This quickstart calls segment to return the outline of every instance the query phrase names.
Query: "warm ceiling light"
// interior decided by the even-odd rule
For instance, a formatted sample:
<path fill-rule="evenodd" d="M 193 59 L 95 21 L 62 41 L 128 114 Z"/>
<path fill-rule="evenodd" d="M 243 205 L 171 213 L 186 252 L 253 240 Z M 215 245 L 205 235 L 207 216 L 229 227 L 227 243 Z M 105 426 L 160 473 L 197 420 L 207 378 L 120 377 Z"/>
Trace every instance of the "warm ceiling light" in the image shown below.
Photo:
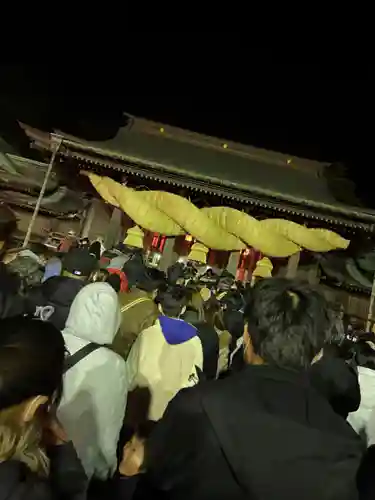
<path fill-rule="evenodd" d="M 228 144 L 225 143 L 221 146 L 225 149 L 229 148 L 228 147 Z"/>
<path fill-rule="evenodd" d="M 164 133 L 165 131 L 166 130 L 162 127 L 159 129 L 161 133 Z"/>
<path fill-rule="evenodd" d="M 288 158 L 290 159 L 287 159 L 287 164 L 291 164 L 292 163 L 292 159 Z"/>

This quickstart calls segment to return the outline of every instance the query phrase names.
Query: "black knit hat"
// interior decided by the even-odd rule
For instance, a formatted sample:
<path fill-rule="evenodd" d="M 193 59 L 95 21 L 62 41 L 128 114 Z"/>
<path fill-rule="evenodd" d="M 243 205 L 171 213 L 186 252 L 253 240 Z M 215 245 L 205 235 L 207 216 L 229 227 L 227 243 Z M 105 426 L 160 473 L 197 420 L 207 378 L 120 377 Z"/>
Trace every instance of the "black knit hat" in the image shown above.
<path fill-rule="evenodd" d="M 98 265 L 98 261 L 96 257 L 87 249 L 81 248 L 74 248 L 67 253 L 63 258 L 62 262 L 62 266 L 63 270 L 68 272 L 74 275 L 79 276 L 87 277 L 95 270 Z"/>

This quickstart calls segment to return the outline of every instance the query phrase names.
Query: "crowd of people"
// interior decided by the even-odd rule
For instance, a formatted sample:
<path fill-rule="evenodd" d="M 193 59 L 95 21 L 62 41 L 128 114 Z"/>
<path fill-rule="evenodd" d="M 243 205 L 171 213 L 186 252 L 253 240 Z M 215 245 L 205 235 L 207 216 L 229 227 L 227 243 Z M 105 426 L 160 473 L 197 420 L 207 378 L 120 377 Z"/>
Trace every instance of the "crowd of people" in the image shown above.
<path fill-rule="evenodd" d="M 53 253 L 42 246 L 10 250 L 7 243 L 16 223 L 11 217 L 0 214 L 0 500 L 168 499 L 177 500 L 248 500 L 296 499 L 347 500 L 375 498 L 375 339 L 372 333 L 353 330 L 314 287 L 284 278 L 268 278 L 246 287 L 225 271 L 215 272 L 199 263 L 177 262 L 166 273 L 147 267 L 141 250 L 121 244 L 105 251 L 98 242 L 83 241 L 63 253 Z"/>

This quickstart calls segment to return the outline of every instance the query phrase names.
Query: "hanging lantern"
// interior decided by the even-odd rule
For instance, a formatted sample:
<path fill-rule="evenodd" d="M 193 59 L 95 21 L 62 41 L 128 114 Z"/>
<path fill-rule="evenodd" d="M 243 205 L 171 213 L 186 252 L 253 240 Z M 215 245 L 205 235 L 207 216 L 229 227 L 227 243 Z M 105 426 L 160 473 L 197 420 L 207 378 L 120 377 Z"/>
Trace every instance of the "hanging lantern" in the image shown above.
<path fill-rule="evenodd" d="M 273 264 L 272 263 L 270 259 L 266 257 L 264 257 L 258 261 L 256 265 L 255 269 L 253 272 L 253 277 L 267 278 L 272 277 Z"/>
<path fill-rule="evenodd" d="M 272 264 L 271 260 L 266 257 L 261 258 L 263 259 L 258 260 L 258 261 L 252 275 L 252 280 L 251 282 L 253 286 L 259 278 L 261 279 L 268 278 L 272 277 L 273 264 Z"/>
<path fill-rule="evenodd" d="M 143 249 L 144 243 L 144 234 L 142 230 L 137 226 L 133 226 L 135 227 L 131 228 L 127 231 L 127 235 L 124 241 L 125 245 L 137 248 L 139 248 Z"/>
<path fill-rule="evenodd" d="M 161 253 L 163 252 L 166 241 L 166 236 L 164 236 L 158 233 L 154 233 L 153 236 L 151 243 L 151 249 L 152 251 L 156 251 Z"/>
<path fill-rule="evenodd" d="M 252 273 L 257 259 L 259 254 L 251 248 L 245 248 L 241 253 L 238 262 L 237 272 L 236 275 L 236 279 L 243 282 L 248 280 Z"/>
<path fill-rule="evenodd" d="M 190 260 L 205 264 L 207 263 L 207 256 L 209 249 L 204 245 L 200 243 L 193 243 L 192 247 L 188 256 L 188 260 Z"/>

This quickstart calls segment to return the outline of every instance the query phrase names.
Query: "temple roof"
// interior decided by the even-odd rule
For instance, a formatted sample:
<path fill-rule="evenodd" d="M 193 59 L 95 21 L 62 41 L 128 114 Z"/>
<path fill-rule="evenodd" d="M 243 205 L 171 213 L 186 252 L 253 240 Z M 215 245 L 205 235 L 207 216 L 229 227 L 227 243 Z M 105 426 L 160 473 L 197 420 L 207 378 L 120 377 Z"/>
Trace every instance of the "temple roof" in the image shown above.
<path fill-rule="evenodd" d="M 62 134 L 64 138 L 62 154 L 68 157 L 73 157 L 84 162 L 123 171 L 147 178 L 160 180 L 170 184 L 186 186 L 196 190 L 216 194 L 225 198 L 231 198 L 244 203 L 274 208 L 279 211 L 300 214 L 312 219 L 319 219 L 352 227 L 359 227 L 371 231 L 375 230 L 375 211 L 363 208 L 346 205 L 337 201 L 329 189 L 324 170 L 327 164 L 282 154 L 194 133 L 173 127 L 140 119 L 134 119 L 130 126 L 121 129 L 113 139 L 102 142 L 89 142 Z M 28 133 L 37 143 L 46 145 L 46 141 L 28 128 Z"/>
<path fill-rule="evenodd" d="M 0 201 L 15 207 L 19 207 L 28 210 L 34 210 L 45 176 L 48 165 L 45 163 L 32 160 L 6 153 L 6 156 L 0 148 Z M 79 193 L 59 184 L 56 172 L 52 171 L 47 183 L 45 194 L 40 207 L 40 211 L 44 214 L 61 217 L 72 218 L 77 216 L 83 212 L 87 204 L 87 200 Z"/>

